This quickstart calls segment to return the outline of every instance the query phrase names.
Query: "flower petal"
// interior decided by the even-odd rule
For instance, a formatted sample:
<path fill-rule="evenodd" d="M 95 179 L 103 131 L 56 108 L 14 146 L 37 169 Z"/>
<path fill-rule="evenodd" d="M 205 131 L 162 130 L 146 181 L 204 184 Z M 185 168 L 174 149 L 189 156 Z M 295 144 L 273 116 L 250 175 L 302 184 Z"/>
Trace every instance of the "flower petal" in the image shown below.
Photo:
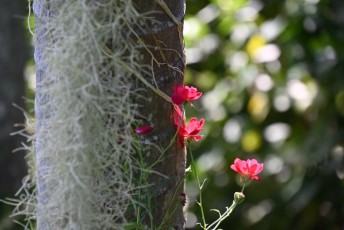
<path fill-rule="evenodd" d="M 198 92 L 197 88 L 193 87 L 185 86 L 174 86 L 173 88 L 173 92 L 171 96 L 172 102 L 175 104 L 179 105 L 183 103 L 185 102 L 183 101 L 192 101 L 197 99 L 203 94 L 200 92 Z"/>
<path fill-rule="evenodd" d="M 236 158 L 234 162 L 235 163 L 230 166 L 231 168 L 231 169 L 235 171 L 241 175 L 247 175 L 249 179 L 254 180 L 260 180 L 260 177 L 256 174 L 258 174 L 263 170 L 264 166 L 263 162 L 262 164 L 258 163 L 256 159 L 241 160 L 238 158 Z"/>
<path fill-rule="evenodd" d="M 143 135 L 141 134 L 146 134 L 150 133 L 153 129 L 153 127 L 148 125 L 143 125 L 135 129 L 135 133 L 138 134 Z"/>

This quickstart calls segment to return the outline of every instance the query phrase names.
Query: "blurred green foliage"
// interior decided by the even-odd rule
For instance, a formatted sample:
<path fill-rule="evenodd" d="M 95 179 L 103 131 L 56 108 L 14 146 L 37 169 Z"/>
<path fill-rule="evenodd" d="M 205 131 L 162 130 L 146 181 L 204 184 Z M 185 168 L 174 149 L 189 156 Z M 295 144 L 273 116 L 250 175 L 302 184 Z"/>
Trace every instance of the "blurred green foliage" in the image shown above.
<path fill-rule="evenodd" d="M 197 86 L 204 94 L 200 101 L 194 105 L 196 109 L 188 109 L 187 114 L 206 118 L 206 125 L 202 141 L 193 144 L 193 153 L 197 160 L 198 171 L 203 179 L 207 178 L 203 191 L 204 206 L 209 223 L 217 217 L 217 213 L 208 211 L 215 208 L 222 211 L 231 204 L 233 193 L 239 191 L 238 176 L 229 167 L 237 156 L 242 159 L 255 158 L 265 164 L 261 181 L 253 183 L 245 189 L 246 199 L 220 227 L 227 229 L 344 229 L 344 75 L 344 2 L 340 0 L 234 0 L 187 0 L 187 15 L 185 19 L 185 30 L 186 53 L 188 64 L 185 76 L 185 84 Z M 198 192 L 194 178 L 190 177 L 187 182 L 186 193 L 189 199 L 187 215 L 189 229 L 200 221 L 200 213 L 196 202 Z"/>

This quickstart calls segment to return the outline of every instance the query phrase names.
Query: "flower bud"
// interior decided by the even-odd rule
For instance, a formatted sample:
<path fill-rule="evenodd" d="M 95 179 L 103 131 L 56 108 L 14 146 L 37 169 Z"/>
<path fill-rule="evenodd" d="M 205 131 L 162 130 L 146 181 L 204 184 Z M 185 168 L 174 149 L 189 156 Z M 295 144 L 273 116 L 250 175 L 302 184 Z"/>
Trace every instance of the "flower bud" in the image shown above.
<path fill-rule="evenodd" d="M 238 204 L 242 202 L 245 198 L 245 195 L 241 192 L 235 192 L 234 197 L 234 202 Z"/>

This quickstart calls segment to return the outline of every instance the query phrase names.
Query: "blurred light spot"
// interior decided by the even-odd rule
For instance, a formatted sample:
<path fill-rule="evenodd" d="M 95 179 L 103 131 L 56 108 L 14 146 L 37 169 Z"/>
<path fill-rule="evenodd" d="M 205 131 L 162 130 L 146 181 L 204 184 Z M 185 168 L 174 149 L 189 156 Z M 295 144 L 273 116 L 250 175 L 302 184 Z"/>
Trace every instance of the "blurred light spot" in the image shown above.
<path fill-rule="evenodd" d="M 306 85 L 307 87 L 312 100 L 315 99 L 319 92 L 319 88 L 317 82 L 315 81 L 311 78 L 309 78 L 306 83 Z"/>
<path fill-rule="evenodd" d="M 260 10 L 263 8 L 264 4 L 265 3 L 263 3 L 259 0 L 250 0 L 248 4 L 252 7 L 259 11 Z"/>
<path fill-rule="evenodd" d="M 196 63 L 200 61 L 208 55 L 216 50 L 219 44 L 219 39 L 217 35 L 211 34 L 206 36 L 198 41 L 196 47 L 186 49 L 187 64 Z"/>
<path fill-rule="evenodd" d="M 265 39 L 259 34 L 252 35 L 248 42 L 246 48 L 247 53 L 252 57 L 254 57 L 255 54 L 259 48 L 263 47 L 266 43 Z"/>
<path fill-rule="evenodd" d="M 198 48 L 186 48 L 185 52 L 186 54 L 186 60 L 188 64 L 196 63 L 201 61 L 203 59 L 203 55 L 200 49 Z"/>
<path fill-rule="evenodd" d="M 249 152 L 253 152 L 259 149 L 261 145 L 261 138 L 260 134 L 256 131 L 252 130 L 249 130 L 245 132 L 241 140 L 241 144 L 244 151 Z"/>
<path fill-rule="evenodd" d="M 241 75 L 239 79 L 238 80 L 240 84 L 240 86 L 246 87 L 250 87 L 254 82 L 255 78 L 259 73 L 257 65 L 253 64 L 250 64 L 245 67 L 244 71 L 243 71 L 240 73 Z"/>
<path fill-rule="evenodd" d="M 291 98 L 295 99 L 296 101 L 296 107 L 301 111 L 303 111 L 309 107 L 312 103 L 318 92 L 317 85 L 312 81 L 308 81 L 307 85 L 302 82 L 299 80 L 293 79 L 295 80 L 290 80 L 287 84 L 287 91 Z"/>
<path fill-rule="evenodd" d="M 202 103 L 205 108 L 209 111 L 211 110 L 215 110 L 220 104 L 221 103 L 221 99 L 218 96 L 218 92 L 213 90 L 205 94 L 202 98 Z"/>
<path fill-rule="evenodd" d="M 266 127 L 264 131 L 264 136 L 267 141 L 271 143 L 282 142 L 290 135 L 291 130 L 289 125 L 285 123 L 275 123 Z"/>
<path fill-rule="evenodd" d="M 218 4 L 220 9 L 223 11 L 230 11 L 233 7 L 233 3 L 231 1 L 225 0 L 216 0 L 217 4 Z"/>
<path fill-rule="evenodd" d="M 281 67 L 281 63 L 277 60 L 274 61 L 266 63 L 266 66 L 269 72 L 272 73 L 278 73 L 276 72 L 280 71 Z"/>
<path fill-rule="evenodd" d="M 201 21 L 194 17 L 192 17 L 184 20 L 184 28 L 183 32 L 184 36 L 188 39 L 194 39 L 199 38 L 203 33 L 204 35 L 204 25 Z"/>
<path fill-rule="evenodd" d="M 215 110 L 221 103 L 225 96 L 224 94 L 223 96 L 223 91 L 219 90 L 219 85 L 216 85 L 215 89 L 209 92 L 205 93 L 203 97 L 202 98 L 202 103 L 204 107 L 208 110 Z"/>
<path fill-rule="evenodd" d="M 256 27 L 254 25 L 250 24 L 242 24 L 234 26 L 234 27 L 231 33 L 231 41 L 238 46 L 243 44 L 252 33 Z"/>
<path fill-rule="evenodd" d="M 195 202 L 197 198 L 199 193 L 199 189 L 197 184 L 196 181 L 188 181 L 185 186 L 185 192 L 187 196 L 189 206 L 190 205 L 191 205 Z"/>
<path fill-rule="evenodd" d="M 292 202 L 288 202 L 287 208 L 287 212 L 292 212 L 296 213 L 304 209 L 306 205 L 310 205 L 311 201 L 312 201 L 319 190 L 319 187 L 320 183 L 312 182 L 314 183 L 305 183 L 305 184 L 304 188 L 301 181 L 301 185 L 298 190 L 300 190 L 300 189 L 302 185 L 302 192 L 298 192 L 297 195 L 294 196 Z"/>
<path fill-rule="evenodd" d="M 253 55 L 253 59 L 258 63 L 269 62 L 274 61 L 278 59 L 281 53 L 281 52 L 278 46 L 273 44 L 269 44 L 261 47 L 256 50 Z"/>
<path fill-rule="evenodd" d="M 209 113 L 208 112 L 208 117 L 213 121 L 219 121 L 225 118 L 226 114 L 227 116 L 226 109 L 225 110 L 224 106 L 220 105 L 221 106 L 217 107 L 217 109 L 212 111 L 208 111 Z"/>
<path fill-rule="evenodd" d="M 277 95 L 274 99 L 273 104 L 276 110 L 280 112 L 284 112 L 288 110 L 290 108 L 291 104 L 290 98 L 287 95 L 283 94 L 279 94 L 281 95 Z"/>
<path fill-rule="evenodd" d="M 305 0 L 306 3 L 313 4 L 318 4 L 319 2 L 319 0 Z"/>
<path fill-rule="evenodd" d="M 311 18 L 310 17 L 306 17 L 303 22 L 303 25 L 306 30 L 310 32 L 314 32 L 316 29 L 316 25 L 315 21 Z"/>
<path fill-rule="evenodd" d="M 284 166 L 282 159 L 278 157 L 273 155 L 269 155 L 264 161 L 264 171 L 265 169 L 267 173 L 272 174 L 277 174 L 281 172 L 283 168 L 283 164 Z"/>
<path fill-rule="evenodd" d="M 188 228 L 192 228 L 192 229 L 196 226 L 197 222 L 197 218 L 195 214 L 191 212 L 186 212 L 186 226 L 184 227 Z"/>
<path fill-rule="evenodd" d="M 201 49 L 203 53 L 208 54 L 212 53 L 219 45 L 220 41 L 218 36 L 214 34 L 209 34 L 200 40 L 197 46 Z"/>
<path fill-rule="evenodd" d="M 295 65 L 292 67 L 288 69 L 287 77 L 289 80 L 294 79 L 301 79 L 305 76 L 309 75 L 307 69 L 306 71 L 306 67 L 304 65 L 300 64 L 301 65 Z"/>
<path fill-rule="evenodd" d="M 298 80 L 290 80 L 287 84 L 287 91 L 290 96 L 291 97 L 296 100 L 304 100 L 308 98 L 309 96 L 308 90 L 304 83 Z"/>
<path fill-rule="evenodd" d="M 248 57 L 246 53 L 241 51 L 242 52 L 235 52 L 230 58 L 227 62 L 227 63 L 230 67 L 233 72 L 238 72 L 238 71 L 246 66 L 248 62 Z"/>
<path fill-rule="evenodd" d="M 342 167 L 337 169 L 336 170 L 336 174 L 339 179 L 342 180 L 344 179 L 344 167 Z"/>
<path fill-rule="evenodd" d="M 294 176 L 292 180 L 285 186 L 281 193 L 282 196 L 284 200 L 288 200 L 294 196 L 299 190 L 301 187 L 303 178 L 300 176 Z"/>
<path fill-rule="evenodd" d="M 208 171 L 210 170 L 217 171 L 221 168 L 223 167 L 224 161 L 223 155 L 221 150 L 217 149 L 214 149 L 210 151 L 210 152 L 202 154 L 198 160 L 197 163 L 199 167 L 202 171 Z"/>
<path fill-rule="evenodd" d="M 344 148 L 342 146 L 338 145 L 337 145 L 333 147 L 331 153 L 332 156 L 335 161 L 341 161 L 344 157 Z"/>
<path fill-rule="evenodd" d="M 269 109 L 269 100 L 268 96 L 264 93 L 260 92 L 254 92 L 250 99 L 249 100 L 247 107 L 248 111 L 255 120 L 260 122 L 264 120 L 266 117 L 268 113 Z"/>
<path fill-rule="evenodd" d="M 213 4 L 209 4 L 197 13 L 197 17 L 200 18 L 198 19 L 205 23 L 208 23 L 214 20 L 219 14 L 219 10 L 217 6 Z"/>
<path fill-rule="evenodd" d="M 256 8 L 249 6 L 241 8 L 238 12 L 237 10 L 237 16 L 236 14 L 237 19 L 244 22 L 244 21 L 248 22 L 249 21 L 254 21 L 258 16 L 258 10 Z"/>
<path fill-rule="evenodd" d="M 224 138 L 227 142 L 234 143 L 238 142 L 240 140 L 242 133 L 242 129 L 240 123 L 237 119 L 233 118 L 229 120 L 228 120 L 225 125 L 223 131 Z"/>
<path fill-rule="evenodd" d="M 247 211 L 247 213 L 246 217 L 249 223 L 252 224 L 253 224 L 259 221 L 272 210 L 273 205 L 271 201 L 267 200 L 265 200 L 259 203 L 259 204 L 252 207 Z"/>
<path fill-rule="evenodd" d="M 286 26 L 286 22 L 282 18 L 278 17 L 273 20 L 267 21 L 265 21 L 260 27 L 260 31 L 261 33 L 264 37 L 266 39 L 269 41 L 273 40 L 284 30 Z"/>
<path fill-rule="evenodd" d="M 315 14 L 317 11 L 317 9 L 315 5 L 313 4 L 306 3 L 305 5 L 304 3 L 304 10 L 306 14 L 311 15 Z"/>
<path fill-rule="evenodd" d="M 332 46 L 328 46 L 324 49 L 323 53 L 326 59 L 331 60 L 337 59 L 336 58 L 336 54 Z"/>
<path fill-rule="evenodd" d="M 293 15 L 297 13 L 301 5 L 298 1 L 285 1 L 285 5 L 286 11 L 289 15 Z"/>
<path fill-rule="evenodd" d="M 330 212 L 332 207 L 332 204 L 330 202 L 326 201 L 327 202 L 324 202 L 320 205 L 319 210 L 319 212 L 322 217 L 326 217 Z"/>
<path fill-rule="evenodd" d="M 336 95 L 335 100 L 335 105 L 338 112 L 343 116 L 344 116 L 344 90 L 341 91 Z"/>
<path fill-rule="evenodd" d="M 232 87 L 230 83 L 226 80 L 223 80 L 219 82 L 218 83 L 213 90 L 205 94 L 204 95 L 201 100 L 203 107 L 205 108 L 210 119 L 215 120 L 215 121 L 223 119 L 226 115 L 226 111 L 221 103 L 227 96 Z"/>
<path fill-rule="evenodd" d="M 207 111 L 207 115 L 210 120 L 215 121 L 219 121 L 223 119 L 226 115 L 226 111 L 224 107 L 221 105 L 216 106 L 218 107 L 214 107 L 214 109 L 208 109 Z M 209 97 L 206 99 L 211 100 L 212 97 Z M 209 107 L 211 107 L 210 105 Z"/>
<path fill-rule="evenodd" d="M 262 74 L 258 75 L 255 81 L 255 84 L 258 90 L 259 89 L 261 91 L 269 91 L 273 86 L 273 82 L 270 76 L 266 74 Z"/>
<path fill-rule="evenodd" d="M 34 91 L 36 90 L 36 80 L 35 67 L 32 65 L 30 65 L 26 67 L 24 71 L 24 76 L 28 83 L 28 87 Z"/>
<path fill-rule="evenodd" d="M 291 169 L 290 171 L 289 167 L 284 166 L 280 172 L 276 175 L 276 180 L 281 183 L 283 183 L 287 182 L 290 178 L 291 174 Z"/>

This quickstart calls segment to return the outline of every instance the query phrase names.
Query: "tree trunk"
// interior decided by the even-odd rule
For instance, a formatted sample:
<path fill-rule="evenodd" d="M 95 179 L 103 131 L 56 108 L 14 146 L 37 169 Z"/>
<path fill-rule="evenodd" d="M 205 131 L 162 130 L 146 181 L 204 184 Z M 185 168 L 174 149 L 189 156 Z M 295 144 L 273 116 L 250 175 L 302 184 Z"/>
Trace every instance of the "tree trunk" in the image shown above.
<path fill-rule="evenodd" d="M 139 1 L 102 0 L 94 1 L 76 0 L 72 2 L 60 0 L 51 1 L 37 0 L 33 4 L 36 18 L 36 37 L 35 56 L 37 76 L 36 107 L 36 128 L 35 153 L 37 172 L 37 212 L 32 215 L 37 218 L 37 229 L 121 229 L 133 225 L 137 229 L 183 229 L 185 224 L 182 202 L 178 198 L 183 192 L 183 180 L 185 168 L 185 151 L 174 138 L 176 131 L 173 124 L 173 106 L 169 98 L 173 85 L 182 84 L 185 64 L 183 49 L 182 29 L 184 13 L 184 0 L 161 0 Z M 153 132 L 142 136 L 135 136 L 132 131 L 140 121 L 153 126 Z"/>
<path fill-rule="evenodd" d="M 184 15 L 184 1 L 180 0 L 172 0 L 164 1 L 162 5 L 155 1 L 144 1 L 136 0 L 137 6 L 140 12 L 144 13 L 155 12 L 149 15 L 153 17 L 158 21 L 147 21 L 148 30 L 143 31 L 143 35 L 139 35 L 149 49 L 150 52 L 143 51 L 144 56 L 143 63 L 149 66 L 153 64 L 152 73 L 148 73 L 144 74 L 145 79 L 162 91 L 166 94 L 170 96 L 173 86 L 183 84 L 183 76 L 185 65 L 183 48 L 184 50 L 184 45 L 182 37 L 182 23 Z M 185 171 L 185 152 L 177 142 L 172 147 L 168 149 L 160 163 L 156 166 L 155 170 L 168 177 L 167 179 L 153 174 L 150 179 L 150 183 L 155 185 L 150 189 L 152 192 L 152 203 L 156 206 L 153 217 L 155 222 L 155 226 L 158 226 L 162 221 L 165 215 L 174 209 L 174 213 L 168 222 L 173 229 L 184 229 L 183 204 L 177 201 L 184 190 L 183 178 Z M 167 148 L 176 131 L 173 125 L 173 107 L 171 103 L 165 100 L 148 88 L 144 96 L 149 100 L 143 100 L 139 103 L 142 107 L 141 111 L 144 116 L 150 119 L 150 123 L 154 126 L 154 132 L 147 137 L 148 141 L 165 148 Z M 151 156 L 146 158 L 148 164 L 153 163 L 161 153 L 151 148 L 147 152 L 151 152 Z M 175 18 L 171 18 L 170 12 Z"/>
<path fill-rule="evenodd" d="M 0 0 L 0 80 L 0 170 L 0 196 L 9 195 L 13 195 L 20 187 L 22 180 L 26 173 L 26 166 L 24 158 L 24 153 L 20 154 L 13 154 L 12 151 L 19 147 L 24 140 L 20 135 L 10 136 L 10 133 L 18 130 L 14 124 L 24 124 L 25 120 L 23 114 L 12 105 L 15 104 L 24 109 L 24 102 L 22 97 L 25 96 L 25 92 L 24 71 L 27 58 L 27 45 L 25 37 L 24 20 L 26 16 L 25 5 L 21 0 Z"/>

